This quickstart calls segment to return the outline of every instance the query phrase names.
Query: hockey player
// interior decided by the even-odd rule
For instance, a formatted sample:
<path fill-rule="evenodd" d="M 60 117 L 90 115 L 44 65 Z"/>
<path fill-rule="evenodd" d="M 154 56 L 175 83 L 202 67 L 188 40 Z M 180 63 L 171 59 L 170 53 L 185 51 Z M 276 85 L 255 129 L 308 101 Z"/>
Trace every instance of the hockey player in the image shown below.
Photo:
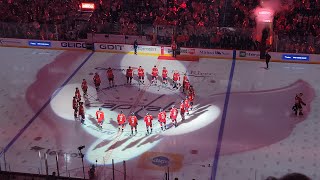
<path fill-rule="evenodd" d="M 76 99 L 78 103 L 81 101 L 81 95 L 79 90 L 78 87 L 76 87 L 75 94 Z"/>
<path fill-rule="evenodd" d="M 177 88 L 179 88 L 178 85 L 180 81 L 180 75 L 178 71 L 176 70 L 173 75 L 173 88 L 179 89 Z"/>
<path fill-rule="evenodd" d="M 184 82 L 184 85 L 183 92 L 187 94 L 189 91 L 190 87 L 190 83 L 188 79 Z"/>
<path fill-rule="evenodd" d="M 177 126 L 177 119 L 176 121 L 178 113 L 177 107 L 176 109 L 174 105 L 172 105 L 172 107 L 170 111 L 170 119 L 172 120 L 172 124 L 173 123 L 176 128 Z"/>
<path fill-rule="evenodd" d="M 85 114 L 84 109 L 83 102 L 79 102 L 79 117 L 82 125 L 83 123 L 85 126 L 84 120 L 85 122 Z"/>
<path fill-rule="evenodd" d="M 189 92 L 188 91 L 189 95 L 191 93 L 195 94 L 194 89 L 192 85 L 190 85 Z"/>
<path fill-rule="evenodd" d="M 184 100 L 182 100 L 180 106 L 180 114 L 183 122 L 184 119 L 185 121 L 185 105 Z"/>
<path fill-rule="evenodd" d="M 185 88 L 187 81 L 188 83 L 188 78 L 186 74 L 186 72 L 183 77 L 183 92 L 185 92 Z"/>
<path fill-rule="evenodd" d="M 163 111 L 163 109 L 160 109 L 158 116 L 158 120 L 160 124 L 162 130 L 164 131 L 166 128 L 166 113 L 167 112 Z"/>
<path fill-rule="evenodd" d="M 83 79 L 81 87 L 83 91 L 83 96 L 87 96 L 87 93 L 88 87 L 87 83 L 85 79 Z"/>
<path fill-rule="evenodd" d="M 137 130 L 138 120 L 133 111 L 131 114 L 132 115 L 128 117 L 129 124 L 131 127 L 131 135 L 133 135 L 133 129 L 135 129 L 135 133 L 137 134 Z"/>
<path fill-rule="evenodd" d="M 184 105 L 185 113 L 186 111 L 188 116 L 189 114 L 190 102 L 188 98 L 188 97 L 187 95 L 184 101 Z"/>
<path fill-rule="evenodd" d="M 152 124 L 153 116 L 148 113 L 147 112 L 144 118 L 144 120 L 146 124 L 147 134 L 149 134 L 149 126 L 150 128 L 150 135 L 152 132 Z"/>
<path fill-rule="evenodd" d="M 102 130 L 102 126 L 104 121 L 104 111 L 103 113 L 102 108 L 98 108 L 100 109 L 96 112 L 96 117 L 98 124 Z"/>
<path fill-rule="evenodd" d="M 195 92 L 193 88 L 193 86 L 190 86 L 188 94 L 188 98 L 190 102 L 190 110 L 194 109 L 193 108 L 193 104 L 195 96 Z"/>
<path fill-rule="evenodd" d="M 138 72 L 138 76 L 140 83 L 144 84 L 144 69 L 140 66 L 139 65 Z"/>
<path fill-rule="evenodd" d="M 130 65 L 126 72 L 127 82 L 127 84 L 131 83 L 130 84 L 132 83 L 133 73 L 133 69 L 131 67 Z"/>
<path fill-rule="evenodd" d="M 295 116 L 296 114 L 297 116 L 299 111 L 299 115 L 300 115 L 302 116 L 303 114 L 302 109 L 303 111 L 302 105 L 306 106 L 306 102 L 305 104 L 302 99 L 303 93 L 300 93 L 296 95 L 295 98 L 295 104 L 292 108 L 295 113 Z"/>
<path fill-rule="evenodd" d="M 101 82 L 101 81 L 100 77 L 98 73 L 95 73 L 94 77 L 93 78 L 94 83 L 96 90 L 98 90 L 100 86 Z"/>
<path fill-rule="evenodd" d="M 152 69 L 152 79 L 151 84 L 153 84 L 157 85 L 158 71 L 158 69 L 155 65 Z"/>
<path fill-rule="evenodd" d="M 118 113 L 117 119 L 119 128 L 118 126 L 118 128 L 119 132 L 121 127 L 122 131 L 123 132 L 126 120 L 126 116 L 122 113 L 124 112 L 122 110 L 119 115 Z"/>
<path fill-rule="evenodd" d="M 162 74 L 163 84 L 166 85 L 167 85 L 168 81 L 167 79 L 168 75 L 168 71 L 165 66 L 164 68 L 163 66 Z"/>
<path fill-rule="evenodd" d="M 112 70 L 110 66 L 107 70 L 107 77 L 109 82 L 109 86 L 112 87 L 114 87 L 114 75 Z"/>
<path fill-rule="evenodd" d="M 75 96 L 73 98 L 72 107 L 74 111 L 74 118 L 76 119 L 78 116 L 78 102 Z"/>

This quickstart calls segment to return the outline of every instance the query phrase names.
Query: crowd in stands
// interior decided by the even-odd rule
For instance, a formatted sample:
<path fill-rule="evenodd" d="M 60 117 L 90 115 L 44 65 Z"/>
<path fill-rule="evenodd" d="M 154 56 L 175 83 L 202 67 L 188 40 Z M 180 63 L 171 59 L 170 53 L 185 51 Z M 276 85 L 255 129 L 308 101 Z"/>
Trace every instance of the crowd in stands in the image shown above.
<path fill-rule="evenodd" d="M 78 8 L 77 6 L 80 2 L 80 0 L 40 0 L 42 1 L 34 0 L 0 0 L 0 33 L 1 37 L 12 37 L 34 39 L 46 39 L 50 40 L 61 39 L 76 39 L 76 28 L 74 23 L 74 19 L 78 13 Z"/>
<path fill-rule="evenodd" d="M 273 30 L 275 35 L 275 38 L 279 44 L 284 46 L 279 46 L 278 51 L 297 53 L 295 52 L 312 53 L 320 53 L 320 16 L 319 12 L 320 8 L 320 0 L 282 0 L 282 5 L 277 10 L 275 14 L 273 26 Z M 252 17 L 252 11 L 258 6 L 258 1 L 254 0 L 234 0 L 232 4 L 232 13 L 234 16 L 234 18 L 230 19 L 232 25 L 239 28 L 243 27 L 246 28 L 255 28 L 256 23 Z"/>
<path fill-rule="evenodd" d="M 79 37 L 85 36 L 87 32 L 104 33 L 116 33 L 126 35 L 153 35 L 146 32 L 147 27 L 160 29 L 164 32 L 157 32 L 157 43 L 164 44 L 170 44 L 173 36 L 180 45 L 190 47 L 221 48 L 229 49 L 234 48 L 252 50 L 257 50 L 258 46 L 256 41 L 253 36 L 256 23 L 252 15 L 254 10 L 259 4 L 259 0 L 141 0 L 90 0 L 97 4 L 95 12 L 91 14 L 85 22 L 81 21 L 82 14 L 79 10 L 80 0 L 0 0 L 0 37 L 34 38 L 54 40 L 75 40 Z M 320 9 L 320 0 L 282 0 L 282 4 L 281 11 L 276 12 L 273 24 L 273 34 L 274 42 L 271 48 L 278 51 L 306 53 L 320 53 L 320 14 L 318 13 Z"/>

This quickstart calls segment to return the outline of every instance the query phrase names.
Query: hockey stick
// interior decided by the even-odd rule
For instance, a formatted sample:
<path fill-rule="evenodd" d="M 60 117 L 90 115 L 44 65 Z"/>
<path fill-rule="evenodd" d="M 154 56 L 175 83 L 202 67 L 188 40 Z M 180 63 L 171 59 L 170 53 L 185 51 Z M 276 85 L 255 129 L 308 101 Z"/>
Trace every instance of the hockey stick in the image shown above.
<path fill-rule="evenodd" d="M 140 91 L 140 85 L 141 81 L 138 75 L 138 84 L 139 86 L 138 91 Z"/>

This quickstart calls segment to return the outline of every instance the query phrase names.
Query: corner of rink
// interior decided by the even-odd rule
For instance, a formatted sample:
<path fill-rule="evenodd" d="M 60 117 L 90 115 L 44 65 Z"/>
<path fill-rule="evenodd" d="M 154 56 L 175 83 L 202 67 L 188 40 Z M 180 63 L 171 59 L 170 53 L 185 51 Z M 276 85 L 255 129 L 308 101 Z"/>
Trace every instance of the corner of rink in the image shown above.
<path fill-rule="evenodd" d="M 193 56 L 181 55 L 177 55 L 176 57 L 161 55 L 162 56 L 158 56 L 158 60 L 170 60 L 185 61 L 199 61 L 199 57 L 197 56 Z"/>

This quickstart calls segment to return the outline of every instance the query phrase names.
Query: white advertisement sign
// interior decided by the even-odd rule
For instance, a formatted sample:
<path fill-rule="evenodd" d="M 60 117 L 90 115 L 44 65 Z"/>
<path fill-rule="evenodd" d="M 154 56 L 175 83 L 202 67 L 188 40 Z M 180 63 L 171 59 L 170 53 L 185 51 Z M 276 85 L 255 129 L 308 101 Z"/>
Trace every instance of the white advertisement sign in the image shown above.
<path fill-rule="evenodd" d="M 225 58 L 230 59 L 228 58 L 232 59 L 233 57 L 233 50 L 228 50 L 212 49 L 196 49 L 196 55 L 200 56 L 201 57 L 218 58 Z"/>
<path fill-rule="evenodd" d="M 95 50 L 98 51 L 102 51 L 116 53 L 125 53 L 132 54 L 134 53 L 134 49 L 133 45 L 116 44 L 100 43 L 95 43 Z M 160 47 L 156 46 L 146 46 L 140 45 L 142 46 L 138 46 L 137 51 L 139 54 L 152 55 L 160 55 Z"/>

